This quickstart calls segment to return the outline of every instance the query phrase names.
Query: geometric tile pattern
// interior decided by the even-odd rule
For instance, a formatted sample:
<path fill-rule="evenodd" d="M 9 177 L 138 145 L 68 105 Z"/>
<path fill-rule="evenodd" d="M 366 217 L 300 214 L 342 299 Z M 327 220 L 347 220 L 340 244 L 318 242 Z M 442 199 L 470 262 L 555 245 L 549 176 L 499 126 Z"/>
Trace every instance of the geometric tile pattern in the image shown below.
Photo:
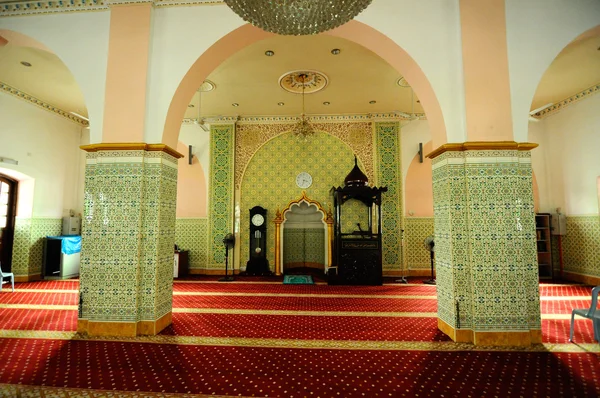
<path fill-rule="evenodd" d="M 435 238 L 438 303 L 438 316 L 455 329 L 471 329 L 475 331 L 520 331 L 540 329 L 540 317 L 535 226 L 533 203 L 531 160 L 530 151 L 503 150 L 474 150 L 470 151 L 448 151 L 433 159 Z"/>
<path fill-rule="evenodd" d="M 265 144 L 272 139 L 293 129 L 295 123 L 250 123 L 238 122 L 236 126 L 235 181 L 236 188 L 240 187 L 247 166 L 254 155 Z M 359 121 L 348 122 L 338 121 L 318 122 L 310 122 L 315 131 L 325 132 L 332 136 L 336 137 L 349 146 L 351 150 L 361 161 L 361 170 L 371 179 L 373 175 L 373 135 L 371 122 Z"/>
<path fill-rule="evenodd" d="M 180 249 L 189 251 L 189 269 L 201 269 L 203 270 L 207 268 L 208 240 L 208 235 L 207 231 L 208 223 L 208 218 L 177 218 L 176 223 L 175 243 Z"/>
<path fill-rule="evenodd" d="M 227 233 L 233 233 L 234 174 L 235 125 L 210 125 L 210 151 L 209 194 L 209 215 L 208 264 L 207 269 L 222 269 L 225 265 L 225 257 L 223 239 Z"/>
<path fill-rule="evenodd" d="M 592 215 L 590 216 L 567 216 L 567 224 L 566 233 L 562 238 L 564 270 L 565 271 L 588 276 L 600 277 L 600 215 Z"/>
<path fill-rule="evenodd" d="M 61 234 L 62 230 L 62 219 L 46 218 L 20 218 L 16 217 L 15 234 L 13 246 L 12 267 L 12 272 L 16 275 L 20 276 L 35 275 L 40 275 L 42 271 L 43 253 L 44 241 L 46 236 L 56 236 Z"/>
<path fill-rule="evenodd" d="M 137 150 L 109 150 L 88 153 L 85 173 L 84 212 L 82 223 L 82 243 L 80 285 L 80 292 L 83 302 L 81 319 L 100 321 L 125 321 L 156 320 L 172 310 L 173 249 L 175 230 L 175 216 L 177 169 L 177 160 L 166 152 Z"/>
<path fill-rule="evenodd" d="M 419 218 L 408 217 L 404 219 L 405 231 L 405 253 L 408 269 L 413 270 L 424 269 L 428 270 L 431 268 L 430 255 L 428 251 L 425 248 L 423 243 L 426 237 L 434 234 L 434 217 Z"/>
<path fill-rule="evenodd" d="M 305 262 L 308 263 L 325 265 L 325 232 L 324 228 L 286 228 L 283 237 L 283 264 L 285 269 L 287 264 L 293 263 L 296 267 Z"/>
<path fill-rule="evenodd" d="M 376 140 L 377 144 L 376 151 L 378 185 L 389 188 L 387 192 L 383 193 L 381 209 L 382 217 L 382 264 L 384 270 L 398 270 L 402 268 L 402 257 L 401 248 L 403 211 L 402 198 L 402 173 L 400 143 L 400 122 L 375 122 Z"/>
<path fill-rule="evenodd" d="M 274 220 L 277 209 L 283 210 L 291 201 L 300 198 L 304 189 L 309 199 L 319 202 L 326 210 L 333 202 L 330 190 L 333 186 L 343 185 L 344 179 L 355 164 L 352 148 L 338 138 L 325 132 L 318 131 L 305 142 L 299 140 L 289 132 L 280 135 L 266 142 L 253 156 L 244 172 L 241 184 L 240 203 L 240 264 L 243 268 L 248 260 L 249 246 L 249 209 L 259 205 L 267 210 L 266 226 L 267 230 L 267 258 L 271 267 L 274 267 Z M 301 189 L 296 184 L 296 176 L 301 172 L 308 172 L 312 177 L 312 184 L 309 188 Z M 344 221 L 353 218 L 344 205 Z"/>

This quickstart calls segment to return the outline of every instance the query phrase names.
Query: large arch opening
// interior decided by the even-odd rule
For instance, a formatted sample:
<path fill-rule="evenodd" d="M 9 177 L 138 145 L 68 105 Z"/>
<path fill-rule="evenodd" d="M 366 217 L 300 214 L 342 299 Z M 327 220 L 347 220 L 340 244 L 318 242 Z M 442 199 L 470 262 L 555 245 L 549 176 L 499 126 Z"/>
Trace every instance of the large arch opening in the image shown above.
<path fill-rule="evenodd" d="M 355 21 L 350 22 L 334 30 L 324 33 L 318 36 L 332 36 L 342 38 L 355 43 L 371 51 L 384 60 L 402 75 L 415 91 L 428 118 L 434 141 L 437 146 L 446 142 L 446 130 L 441 108 L 430 83 L 421 69 L 408 53 L 385 35 L 365 24 Z M 162 143 L 176 148 L 179 132 L 186 108 L 195 91 L 200 87 L 211 72 L 222 63 L 237 52 L 254 43 L 275 36 L 249 24 L 236 29 L 222 38 L 201 55 L 190 68 L 180 83 L 172 99 L 167 115 L 163 132 Z"/>
<path fill-rule="evenodd" d="M 528 133 L 529 142 L 539 142 L 539 148 L 532 152 L 532 166 L 535 173 L 534 181 L 539 187 L 539 213 L 549 213 L 552 221 L 551 245 L 547 246 L 550 258 L 540 253 L 540 247 L 546 248 L 542 237 L 538 236 L 538 259 L 540 274 L 550 278 L 595 284 L 600 283 L 600 276 L 594 254 L 600 249 L 600 241 L 595 233 L 600 227 L 599 207 L 597 193 L 597 178 L 600 173 L 600 167 L 595 149 L 600 145 L 600 138 L 597 133 L 600 126 L 600 96 L 596 95 L 600 90 L 600 60 L 597 55 L 600 44 L 600 25 L 581 34 L 562 49 L 547 67 L 540 79 L 535 94 L 531 100 Z"/>

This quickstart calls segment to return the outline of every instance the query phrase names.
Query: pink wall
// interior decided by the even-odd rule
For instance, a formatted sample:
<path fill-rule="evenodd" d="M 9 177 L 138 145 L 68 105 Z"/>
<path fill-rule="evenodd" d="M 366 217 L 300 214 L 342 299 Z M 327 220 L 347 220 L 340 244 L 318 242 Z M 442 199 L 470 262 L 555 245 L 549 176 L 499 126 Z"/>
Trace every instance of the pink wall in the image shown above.
<path fill-rule="evenodd" d="M 179 141 L 176 150 L 185 156 L 179 160 L 178 165 L 177 198 L 176 213 L 176 218 L 198 218 L 207 216 L 207 185 L 204 171 L 198 159 L 194 156 L 192 165 L 189 165 L 188 156 L 189 151 L 187 145 Z"/>
<path fill-rule="evenodd" d="M 461 27 L 463 52 L 463 63 L 465 82 L 465 97 L 467 132 L 468 141 L 513 141 L 512 117 L 508 63 L 508 54 L 506 34 L 505 0 L 460 0 Z"/>
<path fill-rule="evenodd" d="M 144 142 L 144 127 L 146 103 L 146 94 L 149 48 L 150 42 L 152 4 L 145 3 L 141 5 L 111 6 L 110 35 L 106 83 L 105 108 L 102 141 L 107 143 L 122 142 Z"/>
<path fill-rule="evenodd" d="M 433 217 L 433 211 L 432 170 L 431 159 L 425 157 L 423 163 L 419 163 L 418 153 L 412 160 L 407 173 L 405 187 L 405 215 L 411 217 Z M 425 155 L 433 150 L 432 140 L 424 145 L 423 150 Z"/>

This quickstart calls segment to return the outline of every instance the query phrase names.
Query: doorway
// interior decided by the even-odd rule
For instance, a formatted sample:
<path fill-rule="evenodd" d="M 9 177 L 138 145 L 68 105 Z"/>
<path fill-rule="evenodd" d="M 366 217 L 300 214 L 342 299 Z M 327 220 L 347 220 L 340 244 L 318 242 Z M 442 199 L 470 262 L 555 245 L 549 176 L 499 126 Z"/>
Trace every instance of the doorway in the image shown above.
<path fill-rule="evenodd" d="M 14 234 L 17 197 L 17 181 L 11 179 L 4 175 L 0 175 L 0 260 L 3 272 L 12 272 L 12 257 Z"/>

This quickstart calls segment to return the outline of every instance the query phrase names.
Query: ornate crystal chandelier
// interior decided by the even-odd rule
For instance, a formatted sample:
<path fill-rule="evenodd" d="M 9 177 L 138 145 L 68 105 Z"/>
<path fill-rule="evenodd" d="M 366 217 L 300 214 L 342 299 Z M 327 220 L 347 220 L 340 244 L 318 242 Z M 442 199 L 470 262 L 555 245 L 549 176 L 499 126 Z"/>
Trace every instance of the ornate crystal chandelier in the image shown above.
<path fill-rule="evenodd" d="M 315 134 L 315 132 L 312 126 L 308 121 L 305 116 L 305 81 L 308 76 L 304 73 L 298 74 L 298 78 L 302 81 L 302 113 L 299 121 L 295 125 L 292 132 L 298 139 L 306 141 L 308 137 L 309 137 Z"/>
<path fill-rule="evenodd" d="M 283 35 L 308 35 L 320 33 L 335 28 L 348 22 L 370 5 L 373 0 L 224 0 L 229 7 L 244 20 L 266 31 Z"/>

